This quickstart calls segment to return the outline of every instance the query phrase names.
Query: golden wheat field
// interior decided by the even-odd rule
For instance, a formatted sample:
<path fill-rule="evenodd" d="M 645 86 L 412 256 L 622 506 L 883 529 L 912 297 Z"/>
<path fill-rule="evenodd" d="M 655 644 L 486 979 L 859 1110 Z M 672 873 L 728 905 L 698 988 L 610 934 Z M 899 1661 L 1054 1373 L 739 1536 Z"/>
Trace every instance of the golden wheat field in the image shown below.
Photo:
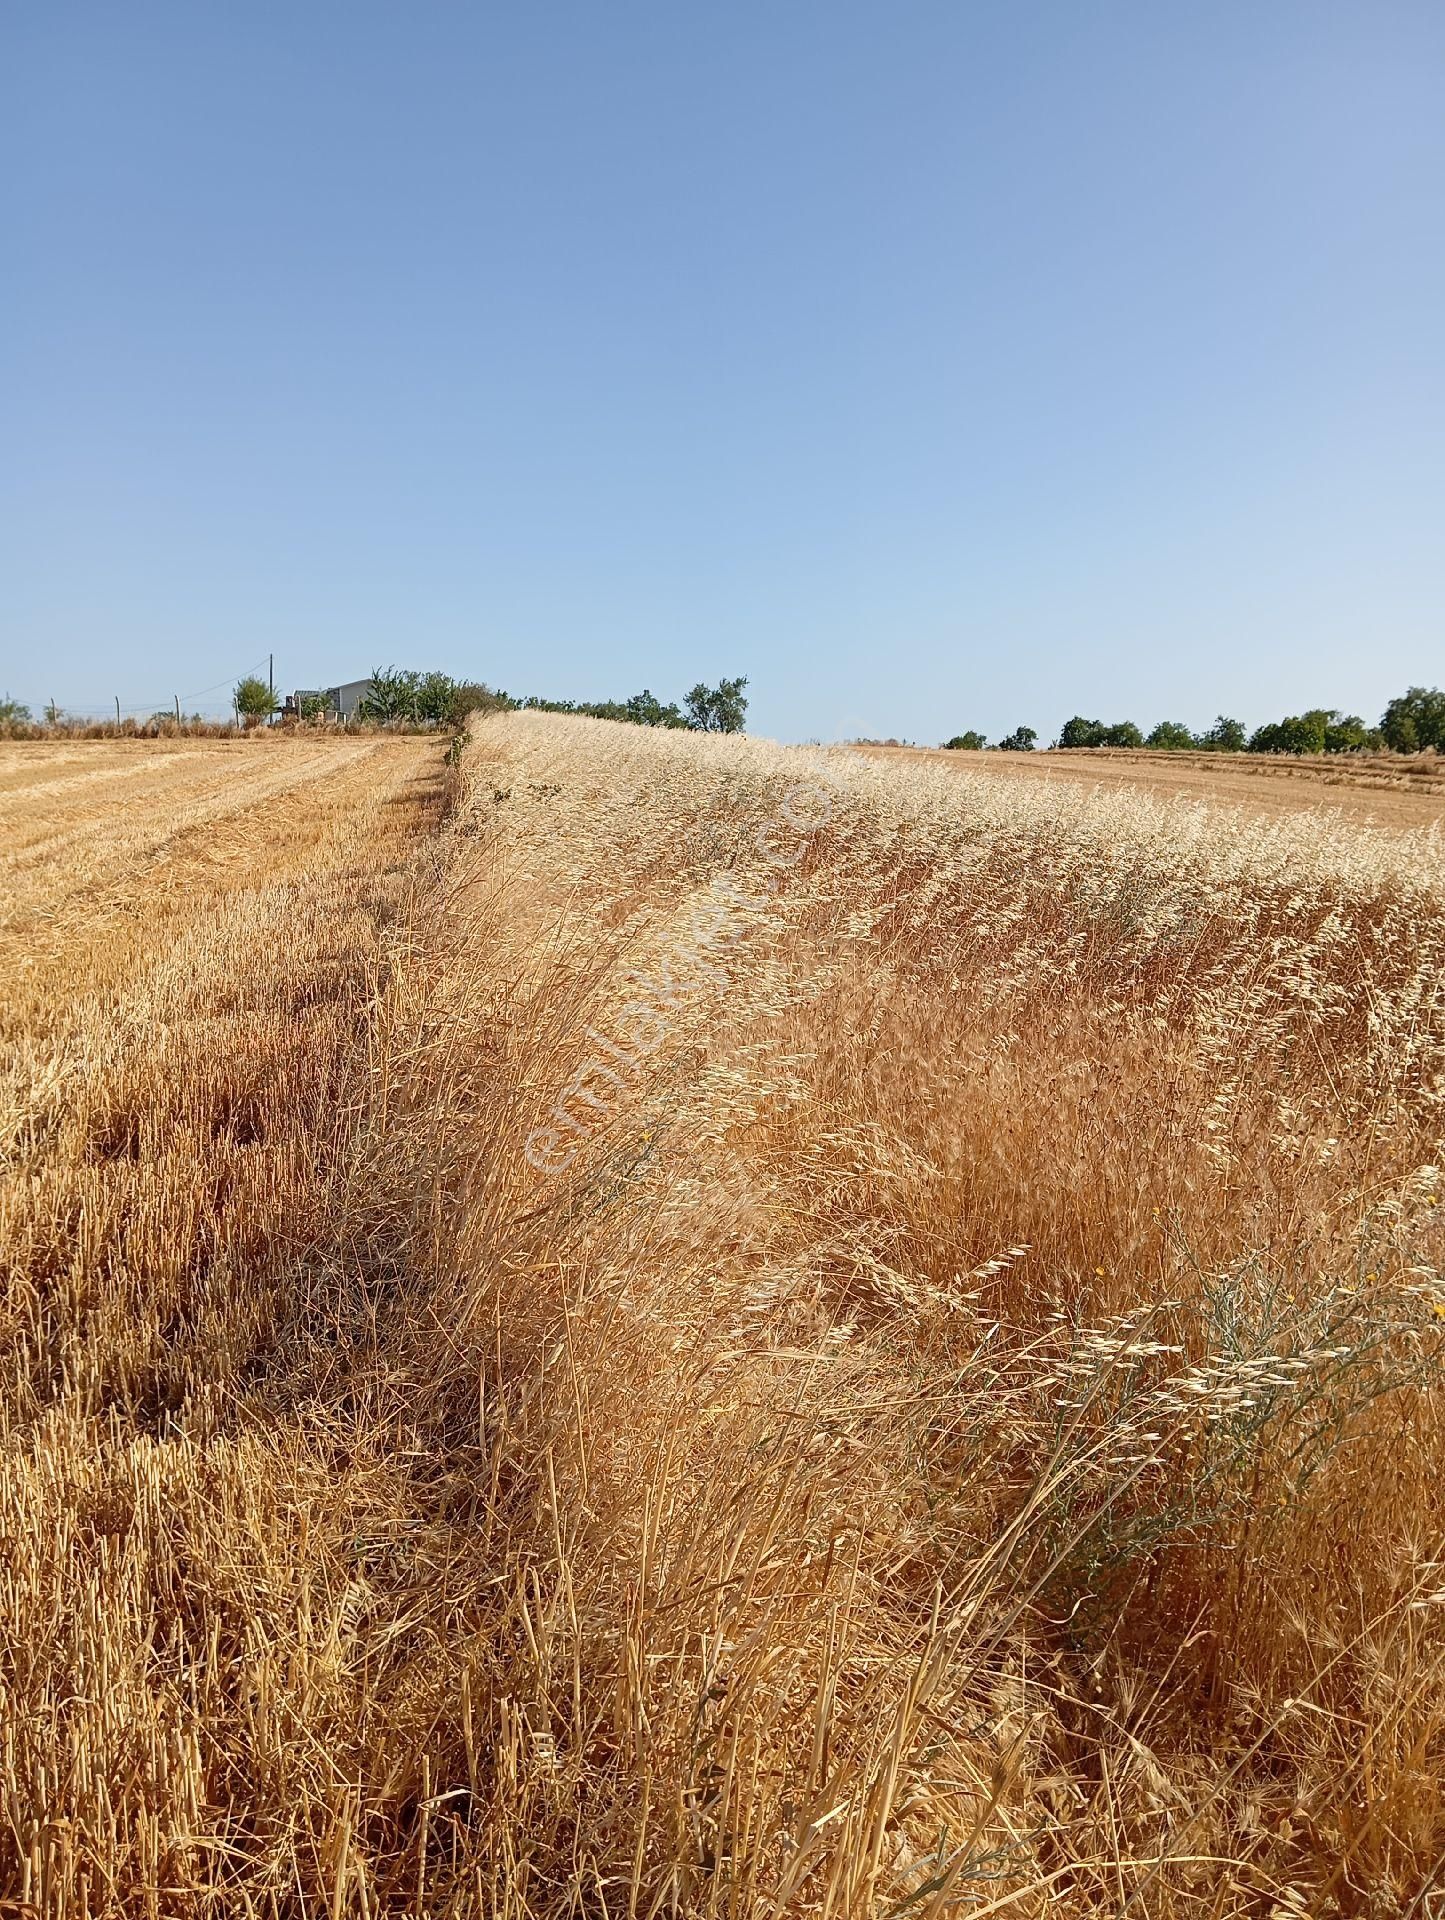
<path fill-rule="evenodd" d="M 1445 1893 L 1445 1300 L 1440 1161 L 1445 1109 L 1445 848 L 1438 836 L 828 751 L 518 713 L 475 722 L 465 750 L 391 738 L 0 746 L 0 1152 L 0 1913 L 76 1916 L 974 1916 L 1431 1915 Z"/>

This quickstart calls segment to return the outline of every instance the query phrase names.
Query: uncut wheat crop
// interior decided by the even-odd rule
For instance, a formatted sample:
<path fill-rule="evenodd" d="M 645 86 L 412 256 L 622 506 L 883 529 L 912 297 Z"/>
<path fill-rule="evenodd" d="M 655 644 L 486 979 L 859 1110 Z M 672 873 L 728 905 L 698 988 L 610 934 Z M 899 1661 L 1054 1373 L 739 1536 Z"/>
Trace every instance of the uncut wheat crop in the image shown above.
<path fill-rule="evenodd" d="M 1445 1886 L 1445 1432 L 1442 1428 L 1445 851 L 1437 837 L 900 762 L 531 713 L 479 719 L 459 747 L 383 740 L 1 748 L 0 1061 L 0 1891 L 6 1912 L 81 1915 L 919 1916 L 1427 1915 Z"/>

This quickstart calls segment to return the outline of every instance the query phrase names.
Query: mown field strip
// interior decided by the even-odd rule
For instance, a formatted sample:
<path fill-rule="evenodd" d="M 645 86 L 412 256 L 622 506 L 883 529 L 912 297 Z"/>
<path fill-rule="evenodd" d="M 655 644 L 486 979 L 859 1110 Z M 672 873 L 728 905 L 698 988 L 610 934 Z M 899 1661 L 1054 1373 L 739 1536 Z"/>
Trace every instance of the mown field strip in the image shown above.
<path fill-rule="evenodd" d="M 1445 821 L 1445 763 L 1432 755 L 1411 757 L 1343 755 L 1314 759 L 1283 755 L 1213 754 L 1087 750 L 984 754 L 868 743 L 861 749 L 869 756 L 903 765 L 913 762 L 987 776 L 1148 793 L 1268 816 L 1292 815 L 1313 811 L 1342 816 L 1347 825 L 1365 823 L 1400 832 L 1427 831 Z"/>
<path fill-rule="evenodd" d="M 133 748 L 108 755 L 97 743 L 88 753 L 83 745 L 60 753 L 29 743 L 0 745 L 0 820 L 5 821 L 7 833 L 13 834 L 13 823 L 30 811 L 49 817 L 61 795 L 129 779 L 193 758 L 204 749 L 179 746 L 155 750 Z"/>
<path fill-rule="evenodd" d="M 45 998 L 62 999 L 78 981 L 93 989 L 132 960 L 164 921 L 193 915 L 209 897 L 273 880 L 278 859 L 296 858 L 298 879 L 304 874 L 304 852 L 347 810 L 417 756 L 415 745 L 359 742 L 321 755 L 262 752 L 254 762 L 226 760 L 213 747 L 198 766 L 166 767 L 162 781 L 142 794 L 128 789 L 123 807 L 110 789 L 95 787 L 66 803 L 65 851 L 11 872 L 9 892 L 0 913 L 0 955 L 13 968 L 11 1005 L 0 1020 L 42 1018 Z"/>

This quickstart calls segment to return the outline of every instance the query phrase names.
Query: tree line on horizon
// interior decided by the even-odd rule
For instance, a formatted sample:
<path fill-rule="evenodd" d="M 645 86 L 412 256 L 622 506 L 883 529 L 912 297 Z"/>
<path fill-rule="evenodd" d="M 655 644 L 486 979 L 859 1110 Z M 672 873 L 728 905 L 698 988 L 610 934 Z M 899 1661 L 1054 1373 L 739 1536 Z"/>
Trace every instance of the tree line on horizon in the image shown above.
<path fill-rule="evenodd" d="M 370 689 L 359 708 L 361 718 L 381 724 L 405 723 L 462 726 L 471 712 L 534 710 L 575 714 L 642 725 L 710 732 L 741 731 L 747 711 L 746 676 L 721 680 L 715 688 L 700 682 L 685 695 L 682 705 L 661 702 L 648 688 L 625 699 L 595 702 L 555 700 L 534 694 L 518 699 L 483 682 L 459 681 L 446 674 L 385 667 L 373 670 Z M 238 684 L 235 704 L 244 718 L 267 718 L 279 709 L 266 682 L 251 678 Z M 322 703 L 316 701 L 312 712 L 301 712 L 301 719 L 318 718 Z"/>
<path fill-rule="evenodd" d="M 581 715 L 642 725 L 705 732 L 743 731 L 748 704 L 746 676 L 721 679 L 715 687 L 699 681 L 679 703 L 661 701 L 647 688 L 622 700 L 595 701 L 557 700 L 538 695 L 516 698 L 481 681 L 458 680 L 440 671 L 422 672 L 390 666 L 374 670 L 369 693 L 358 708 L 361 719 L 378 724 L 462 727 L 472 712 L 534 710 Z M 241 723 L 251 727 L 270 720 L 282 711 L 282 704 L 266 678 L 247 674 L 233 688 L 233 705 Z M 6 694 L 0 697 L 0 729 L 35 727 L 30 707 Z M 206 726 L 202 716 L 160 710 L 140 727 Z M 323 696 L 303 697 L 297 719 L 317 722 L 327 710 Z M 46 706 L 40 724 L 54 729 L 68 724 L 68 715 L 53 702 Z"/>
<path fill-rule="evenodd" d="M 1147 733 L 1131 721 L 1108 723 L 1075 715 L 1065 723 L 1053 748 L 1102 748 L 1310 755 L 1356 752 L 1445 752 L 1445 690 L 1414 686 L 1389 701 L 1377 727 L 1340 710 L 1315 708 L 1248 731 L 1241 721 L 1222 714 L 1201 733 L 1178 721 L 1161 721 Z M 374 670 L 371 691 L 360 708 L 362 718 L 380 724 L 463 725 L 470 712 L 534 710 L 581 715 L 641 725 L 709 732 L 741 732 L 747 711 L 746 676 L 721 680 L 715 688 L 700 682 L 679 703 L 661 701 L 647 688 L 624 699 L 589 702 L 532 695 L 518 698 L 478 681 L 458 681 L 448 674 L 387 667 Z M 275 715 L 281 705 L 265 679 L 246 675 L 233 690 L 237 714 L 252 726 Z M 33 726 L 30 708 L 7 695 L 0 697 L 0 728 Z M 992 744 L 995 751 L 1033 751 L 1039 738 L 1036 730 L 1022 725 Z M 982 733 L 971 729 L 942 742 L 946 749 L 983 751 L 991 745 Z M 319 697 L 302 702 L 301 720 L 318 719 L 325 705 Z M 44 710 L 43 724 L 58 728 L 67 716 L 52 703 Z M 171 712 L 153 715 L 155 724 L 171 724 Z M 204 724 L 198 715 L 187 717 L 187 724 Z"/>
<path fill-rule="evenodd" d="M 1361 717 L 1331 709 L 1314 708 L 1256 728 L 1251 734 L 1239 720 L 1221 714 L 1208 729 L 1197 733 L 1180 721 L 1161 721 L 1147 734 L 1132 721 L 1106 723 L 1076 715 L 1066 722 L 1053 746 L 1060 749 L 1107 748 L 1306 755 L 1363 752 L 1415 753 L 1428 750 L 1445 752 L 1445 690 L 1413 686 L 1389 702 L 1377 727 L 1368 725 Z M 1032 728 L 1021 727 L 994 743 L 995 750 L 1030 751 L 1039 737 Z M 981 733 L 971 730 L 954 736 L 942 744 L 949 750 L 985 750 L 989 744 Z"/>

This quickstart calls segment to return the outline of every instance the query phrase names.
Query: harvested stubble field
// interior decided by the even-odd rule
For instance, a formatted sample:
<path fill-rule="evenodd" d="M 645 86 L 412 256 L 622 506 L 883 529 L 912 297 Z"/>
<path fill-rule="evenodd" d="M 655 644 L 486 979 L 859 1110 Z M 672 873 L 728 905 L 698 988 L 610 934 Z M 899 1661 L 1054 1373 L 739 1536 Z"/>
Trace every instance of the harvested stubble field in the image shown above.
<path fill-rule="evenodd" d="M 1119 749 L 1088 749 L 976 753 L 861 742 L 860 747 L 868 756 L 897 761 L 930 761 L 979 774 L 1003 774 L 1035 780 L 1064 781 L 1242 806 L 1256 812 L 1294 813 L 1304 809 L 1329 810 L 1350 820 L 1397 828 L 1420 828 L 1445 823 L 1445 759 L 1431 752 L 1416 755 L 1356 754 L 1316 756 Z"/>
<path fill-rule="evenodd" d="M 7 1912 L 150 1915 L 1425 1914 L 1445 1870 L 1445 1579 L 1439 1139 L 1445 1092 L 1445 855 L 1434 839 L 824 753 L 529 714 L 481 722 L 457 767 L 417 741 L 0 752 L 5 961 L 0 1448 L 0 1884 Z"/>

